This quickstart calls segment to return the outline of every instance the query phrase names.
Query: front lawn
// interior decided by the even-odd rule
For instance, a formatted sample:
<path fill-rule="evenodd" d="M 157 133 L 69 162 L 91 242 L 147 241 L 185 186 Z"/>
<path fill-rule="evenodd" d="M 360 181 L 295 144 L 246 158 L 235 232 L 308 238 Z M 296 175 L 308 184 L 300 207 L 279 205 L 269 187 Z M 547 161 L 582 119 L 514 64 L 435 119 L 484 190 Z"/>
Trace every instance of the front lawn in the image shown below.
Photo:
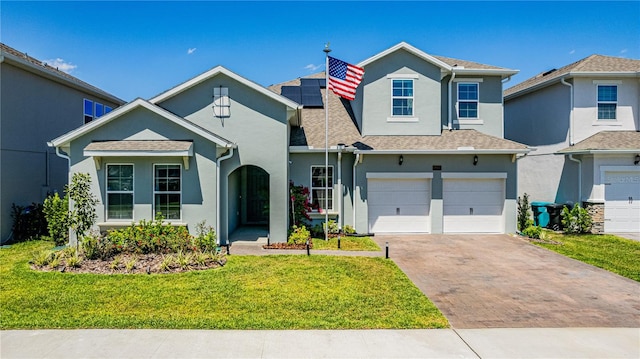
<path fill-rule="evenodd" d="M 553 233 L 555 232 L 545 231 L 546 239 L 560 244 L 533 241 L 535 244 L 546 248 L 580 261 L 605 269 L 636 281 L 640 281 L 640 242 L 618 237 L 613 235 L 604 235 L 584 234 L 574 235 Z"/>
<path fill-rule="evenodd" d="M 28 262 L 35 252 L 52 247 L 52 243 L 36 241 L 23 243 L 0 249 L 0 329 L 34 328 L 152 328 L 253 329 L 354 329 L 377 328 L 440 328 L 448 326 L 447 320 L 428 299 L 409 280 L 392 261 L 381 258 L 319 256 L 229 256 L 226 266 L 217 269 L 175 274 L 117 274 L 109 275 L 31 271 Z"/>
<path fill-rule="evenodd" d="M 340 249 L 350 251 L 379 251 L 380 249 L 378 245 L 369 237 L 361 237 L 343 236 L 340 241 Z M 313 238 L 313 250 L 338 250 L 338 241 L 336 236 L 325 241 L 324 239 L 317 238 Z"/>

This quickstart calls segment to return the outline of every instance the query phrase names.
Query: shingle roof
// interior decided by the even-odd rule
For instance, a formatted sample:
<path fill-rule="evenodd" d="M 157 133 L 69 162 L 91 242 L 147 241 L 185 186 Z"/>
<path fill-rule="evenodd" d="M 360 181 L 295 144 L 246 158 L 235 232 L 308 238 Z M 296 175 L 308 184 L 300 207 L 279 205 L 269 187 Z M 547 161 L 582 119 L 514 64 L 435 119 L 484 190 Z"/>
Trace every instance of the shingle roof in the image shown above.
<path fill-rule="evenodd" d="M 545 71 L 510 88 L 504 91 L 504 96 L 508 97 L 536 86 L 541 85 L 547 82 L 551 83 L 555 80 L 559 81 L 561 77 L 581 72 L 590 73 L 598 72 L 607 73 L 626 72 L 635 72 L 640 73 L 640 60 L 606 56 L 594 54 L 590 56 L 556 70 Z"/>
<path fill-rule="evenodd" d="M 367 136 L 362 136 L 353 116 L 350 102 L 341 98 L 329 91 L 329 130 L 328 137 L 329 147 L 333 147 L 340 143 L 361 150 L 396 151 L 418 150 L 423 151 L 455 151 L 462 147 L 471 147 L 476 150 L 523 151 L 527 150 L 527 146 L 519 143 L 484 134 L 475 130 L 464 130 L 444 131 L 441 135 L 427 136 L 399 136 L 395 135 Z M 306 146 L 316 149 L 325 149 L 325 108 L 302 108 L 302 127 L 293 127 L 291 133 L 290 146 Z M 295 86 L 300 84 L 300 78 L 280 84 L 273 85 L 268 88 L 278 94 L 282 86 Z M 324 78 L 324 72 L 308 76 L 312 78 Z M 323 102 L 325 101 L 326 89 L 321 89 Z"/>
<path fill-rule="evenodd" d="M 191 141 L 158 140 L 122 140 L 120 141 L 105 141 L 93 142 L 86 146 L 84 150 L 87 151 L 138 151 L 161 152 L 172 151 L 170 152 L 179 151 L 188 151 L 193 144 Z"/>
<path fill-rule="evenodd" d="M 506 70 L 506 68 L 490 65 L 464 60 L 446 57 L 433 55 L 432 56 L 445 63 L 451 66 L 463 67 L 466 69 L 487 69 Z"/>
<path fill-rule="evenodd" d="M 640 152 L 640 132 L 634 131 L 602 131 L 570 147 L 558 151 L 558 153 L 584 153 L 594 151 L 636 151 Z"/>
<path fill-rule="evenodd" d="M 124 101 L 106 92 L 71 75 L 47 64 L 43 61 L 37 59 L 15 49 L 5 44 L 0 42 L 0 53 L 8 54 L 25 62 L 42 71 L 62 78 L 70 82 L 107 97 L 116 102 L 123 104 Z"/>

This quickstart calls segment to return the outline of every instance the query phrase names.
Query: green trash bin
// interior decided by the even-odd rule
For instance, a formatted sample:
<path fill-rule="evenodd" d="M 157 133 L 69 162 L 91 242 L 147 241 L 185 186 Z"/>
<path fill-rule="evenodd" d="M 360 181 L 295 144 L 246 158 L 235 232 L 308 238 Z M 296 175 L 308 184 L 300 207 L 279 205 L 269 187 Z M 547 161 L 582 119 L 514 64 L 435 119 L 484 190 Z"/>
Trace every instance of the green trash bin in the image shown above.
<path fill-rule="evenodd" d="M 548 206 L 554 204 L 550 202 L 543 202 L 537 201 L 535 202 L 531 202 L 531 206 L 533 214 L 534 222 L 535 226 L 546 227 L 549 225 L 550 220 L 550 216 L 548 212 Z"/>

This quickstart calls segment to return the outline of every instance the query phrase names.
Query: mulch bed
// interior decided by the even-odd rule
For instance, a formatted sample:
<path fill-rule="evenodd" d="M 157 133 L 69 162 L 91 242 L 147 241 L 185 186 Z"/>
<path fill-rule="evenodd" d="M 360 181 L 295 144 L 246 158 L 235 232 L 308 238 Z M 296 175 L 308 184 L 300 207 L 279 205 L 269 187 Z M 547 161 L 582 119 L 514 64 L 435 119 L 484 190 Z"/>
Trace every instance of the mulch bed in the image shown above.
<path fill-rule="evenodd" d="M 272 243 L 268 245 L 261 246 L 265 249 L 282 249 L 301 250 L 305 250 L 306 248 L 306 244 L 290 244 L 285 242 L 283 243 Z M 311 240 L 309 242 L 309 248 L 311 249 L 313 248 L 313 244 Z"/>

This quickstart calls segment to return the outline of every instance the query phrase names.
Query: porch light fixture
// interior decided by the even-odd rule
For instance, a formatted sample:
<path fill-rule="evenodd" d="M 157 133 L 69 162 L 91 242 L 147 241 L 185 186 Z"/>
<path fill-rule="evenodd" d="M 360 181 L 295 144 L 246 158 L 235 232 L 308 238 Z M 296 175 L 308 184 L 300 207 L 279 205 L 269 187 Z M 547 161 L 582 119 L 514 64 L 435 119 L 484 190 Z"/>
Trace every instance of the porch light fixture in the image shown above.
<path fill-rule="evenodd" d="M 404 158 L 403 160 L 403 155 L 400 155 L 399 157 L 398 164 L 401 165 L 403 164 Z"/>
<path fill-rule="evenodd" d="M 475 166 L 477 165 L 479 160 L 477 155 L 474 155 L 473 161 L 473 165 Z"/>
<path fill-rule="evenodd" d="M 640 154 L 638 154 L 635 156 L 634 165 L 638 165 L 640 162 Z"/>

